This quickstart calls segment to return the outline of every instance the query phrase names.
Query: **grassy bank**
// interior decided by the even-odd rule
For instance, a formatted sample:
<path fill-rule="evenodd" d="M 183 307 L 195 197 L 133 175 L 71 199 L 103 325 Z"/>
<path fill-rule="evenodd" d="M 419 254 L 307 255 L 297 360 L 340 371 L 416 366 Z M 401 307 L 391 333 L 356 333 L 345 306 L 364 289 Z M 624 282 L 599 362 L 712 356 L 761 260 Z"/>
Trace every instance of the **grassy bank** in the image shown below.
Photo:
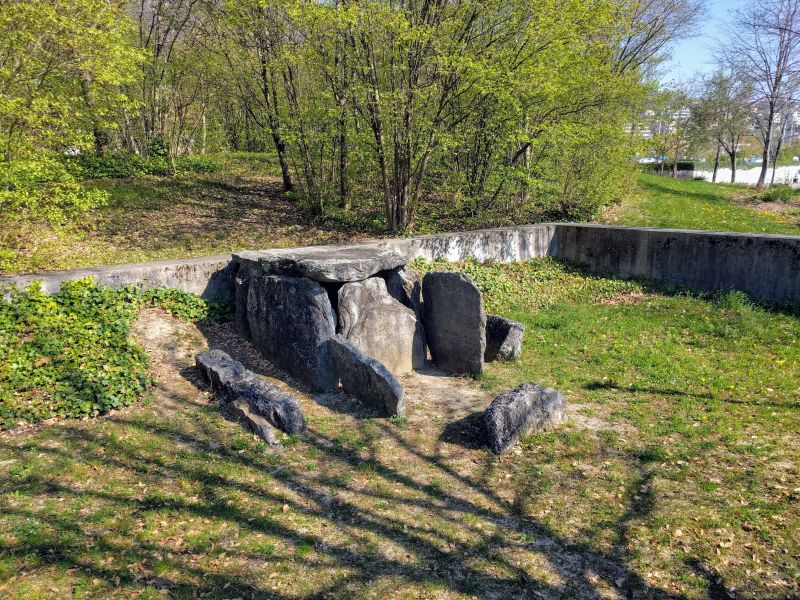
<path fill-rule="evenodd" d="M 485 292 L 488 310 L 523 321 L 528 328 L 520 362 L 490 365 L 482 379 L 404 378 L 409 407 L 406 419 L 380 419 L 349 399 L 300 395 L 310 428 L 306 436 L 285 439 L 285 451 L 275 454 L 224 418 L 200 390 L 192 355 L 208 341 L 231 352 L 245 352 L 226 324 L 198 329 L 163 319 L 144 333 L 168 341 L 165 351 L 153 354 L 159 382 L 152 401 L 97 420 L 67 421 L 0 437 L 0 594 L 9 598 L 109 597 L 428 598 L 592 597 L 675 598 L 789 598 L 800 594 L 800 373 L 800 322 L 796 316 L 750 305 L 743 296 L 698 297 L 637 283 L 591 276 L 550 260 L 508 265 L 463 265 Z M 565 394 L 571 407 L 569 423 L 555 431 L 533 435 L 508 456 L 497 457 L 471 443 L 478 411 L 498 392 L 528 379 L 554 386 Z M 247 353 L 237 356 L 262 373 L 276 374 Z M 444 383 L 452 391 L 435 402 L 433 390 Z M 477 399 L 466 409 L 458 409 L 467 397 Z"/>
<path fill-rule="evenodd" d="M 643 227 L 696 229 L 725 231 L 800 235 L 800 210 L 776 214 L 770 211 L 771 206 L 758 200 L 752 188 L 726 184 L 714 184 L 704 181 L 682 180 L 654 175 L 642 174 L 639 178 L 640 190 L 632 192 L 630 197 L 619 205 L 609 207 L 599 220 L 604 223 Z"/>

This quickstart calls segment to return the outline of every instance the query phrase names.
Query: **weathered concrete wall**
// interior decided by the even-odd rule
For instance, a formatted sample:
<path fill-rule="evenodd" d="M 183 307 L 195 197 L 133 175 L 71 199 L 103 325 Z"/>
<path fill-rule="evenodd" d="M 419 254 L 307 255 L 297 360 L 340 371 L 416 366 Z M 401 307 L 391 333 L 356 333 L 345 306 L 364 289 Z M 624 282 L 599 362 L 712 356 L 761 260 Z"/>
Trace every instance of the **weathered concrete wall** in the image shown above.
<path fill-rule="evenodd" d="M 12 286 L 22 289 L 39 280 L 44 291 L 50 293 L 58 291 L 64 281 L 75 280 L 91 276 L 100 284 L 116 288 L 129 284 L 139 283 L 146 288 L 171 287 L 198 294 L 207 299 L 232 303 L 234 290 L 233 283 L 237 267 L 231 260 L 231 254 L 217 256 L 120 265 L 6 277 L 0 277 L 0 289 Z"/>
<path fill-rule="evenodd" d="M 458 261 L 470 258 L 508 262 L 550 256 L 585 264 L 590 270 L 607 272 L 620 277 L 644 277 L 704 291 L 741 290 L 760 300 L 800 303 L 800 236 L 763 235 L 677 230 L 633 228 L 578 224 L 541 224 L 370 242 L 401 246 L 417 257 Z M 233 302 L 235 294 L 235 280 L 239 266 L 230 255 L 126 265 L 0 278 L 0 288 L 11 285 L 23 288 L 35 280 L 41 280 L 45 291 L 56 291 L 64 281 L 93 275 L 100 284 L 116 287 L 129 283 L 141 282 L 145 287 L 168 286 L 199 294 L 206 299 Z M 249 253 L 242 253 L 240 261 L 243 267 L 241 278 L 246 278 Z"/>
<path fill-rule="evenodd" d="M 623 278 L 642 277 L 704 291 L 741 290 L 756 298 L 769 301 L 800 303 L 800 236 L 749 234 L 678 230 L 617 227 L 598 225 L 558 224 L 548 254 L 555 257 L 580 263 L 597 272 L 607 272 Z"/>

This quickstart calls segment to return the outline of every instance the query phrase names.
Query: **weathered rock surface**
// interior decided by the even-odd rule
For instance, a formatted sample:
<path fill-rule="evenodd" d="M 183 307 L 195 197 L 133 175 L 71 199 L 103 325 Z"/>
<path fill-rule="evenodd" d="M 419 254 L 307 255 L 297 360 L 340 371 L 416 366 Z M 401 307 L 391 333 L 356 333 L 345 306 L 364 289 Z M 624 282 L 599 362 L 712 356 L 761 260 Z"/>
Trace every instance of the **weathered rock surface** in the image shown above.
<path fill-rule="evenodd" d="M 425 346 L 422 328 L 413 310 L 392 297 L 388 292 L 386 282 L 381 277 L 373 277 L 362 281 L 343 284 L 338 293 L 339 333 L 365 354 L 374 358 L 396 375 L 402 374 L 425 366 Z"/>
<path fill-rule="evenodd" d="M 441 368 L 456 373 L 464 373 L 477 374 L 482 372 L 486 342 L 486 316 L 480 292 L 468 275 L 457 272 L 431 272 L 425 275 L 422 285 L 424 308 L 423 320 L 426 340 L 430 349 L 434 363 Z"/>
<path fill-rule="evenodd" d="M 251 431 L 260 437 L 268 444 L 274 446 L 280 445 L 280 442 L 271 424 L 263 417 L 254 412 L 247 401 L 240 399 L 236 399 L 230 403 L 229 408 L 237 417 L 249 427 Z"/>
<path fill-rule="evenodd" d="M 382 273 L 382 276 L 385 281 L 388 292 L 392 297 L 413 310 L 419 319 L 421 318 L 422 296 L 421 279 L 417 270 L 404 266 Z"/>
<path fill-rule="evenodd" d="M 380 244 L 365 244 L 346 246 L 324 246 L 293 249 L 283 249 L 244 253 L 236 256 L 250 264 L 257 262 L 263 274 L 294 276 L 303 276 L 321 282 L 346 282 L 363 280 L 381 271 L 389 270 L 408 263 L 410 259 L 408 252 L 397 247 Z"/>
<path fill-rule="evenodd" d="M 486 323 L 486 348 L 484 356 L 485 363 L 497 360 L 516 360 L 520 357 L 525 328 L 524 324 L 494 315 L 488 315 Z"/>
<path fill-rule="evenodd" d="M 384 365 L 377 360 L 365 354 L 340 334 L 333 338 L 331 344 L 344 390 L 366 404 L 378 409 L 385 416 L 403 415 L 405 410 L 404 391 L 395 377 Z"/>
<path fill-rule="evenodd" d="M 551 427 L 563 421 L 566 405 L 564 397 L 555 390 L 529 382 L 496 397 L 482 416 L 482 421 L 486 443 L 492 451 L 498 454 L 506 452 L 522 435 Z"/>
<path fill-rule="evenodd" d="M 268 360 L 315 390 L 323 391 L 336 389 L 338 380 L 334 361 L 329 346 L 329 341 L 336 331 L 335 315 L 326 291 L 321 285 L 309 279 L 283 276 L 259 276 L 250 279 L 247 302 L 248 326 L 252 342 Z"/>
<path fill-rule="evenodd" d="M 244 417 L 244 413 L 241 409 L 242 403 L 247 405 L 248 411 L 264 418 L 269 424 L 289 434 L 302 433 L 306 427 L 304 418 L 297 398 L 262 379 L 221 350 L 210 350 L 199 354 L 196 358 L 197 367 L 209 381 L 213 390 L 218 393 L 223 400 L 230 403 L 239 402 L 239 414 Z M 254 427 L 260 427 L 260 422 L 250 422 Z"/>

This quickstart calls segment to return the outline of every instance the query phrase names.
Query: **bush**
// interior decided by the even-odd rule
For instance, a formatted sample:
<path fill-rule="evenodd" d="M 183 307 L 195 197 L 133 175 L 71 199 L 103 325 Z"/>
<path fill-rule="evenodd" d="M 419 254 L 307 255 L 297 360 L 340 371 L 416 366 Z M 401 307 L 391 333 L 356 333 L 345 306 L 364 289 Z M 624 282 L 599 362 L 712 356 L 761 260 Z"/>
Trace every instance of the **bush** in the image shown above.
<path fill-rule="evenodd" d="M 78 179 L 123 178 L 151 175 L 156 176 L 166 176 L 172 174 L 172 170 L 168 157 L 158 153 L 145 156 L 129 153 L 109 153 L 80 155 L 66 158 L 66 163 L 70 171 Z M 205 173 L 218 171 L 221 167 L 218 163 L 208 158 L 199 156 L 178 157 L 175 167 L 177 172 L 184 172 Z"/>
<path fill-rule="evenodd" d="M 778 202 L 789 203 L 799 195 L 800 195 L 800 191 L 796 190 L 788 185 L 771 185 L 761 196 L 761 200 L 765 202 Z"/>
<path fill-rule="evenodd" d="M 0 161 L 0 224 L 10 228 L 13 221 L 24 218 L 42 218 L 52 223 L 59 223 L 67 220 L 80 212 L 105 204 L 108 197 L 107 193 L 99 190 L 88 190 L 83 188 L 72 173 L 61 161 L 46 157 L 38 157 L 25 160 L 17 160 L 11 165 Z"/>
<path fill-rule="evenodd" d="M 45 418 L 94 416 L 133 403 L 143 395 L 152 382 L 148 373 L 148 361 L 143 349 L 130 338 L 130 328 L 139 308 L 145 305 L 158 306 L 175 316 L 193 321 L 227 317 L 221 308 L 207 303 L 196 295 L 171 289 L 142 290 L 131 286 L 116 290 L 98 286 L 90 279 L 65 283 L 59 292 L 46 296 L 36 283 L 23 292 L 12 292 L 10 302 L 0 302 L 0 405 L 0 428 L 14 427 L 20 420 L 35 422 Z"/>
<path fill-rule="evenodd" d="M 172 172 L 166 157 L 158 156 L 143 156 L 130 153 L 103 153 L 101 154 L 86 154 L 67 158 L 66 163 L 73 174 L 80 179 L 123 178 L 150 175 L 168 175 Z"/>

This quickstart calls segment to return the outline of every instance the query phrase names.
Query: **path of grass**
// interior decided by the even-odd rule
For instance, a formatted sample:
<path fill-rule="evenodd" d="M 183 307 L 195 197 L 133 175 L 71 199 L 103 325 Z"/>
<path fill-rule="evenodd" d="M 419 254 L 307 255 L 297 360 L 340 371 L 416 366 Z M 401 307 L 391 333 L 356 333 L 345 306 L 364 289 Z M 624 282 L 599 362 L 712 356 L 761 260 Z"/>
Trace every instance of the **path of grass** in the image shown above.
<path fill-rule="evenodd" d="M 194 369 L 183 367 L 163 371 L 154 401 L 98 420 L 63 422 L 16 434 L 0 434 L 0 595 L 10 598 L 110 597 L 309 598 L 691 598 L 784 599 L 800 595 L 800 344 L 800 319 L 754 307 L 738 294 L 712 300 L 668 293 L 638 283 L 588 276 L 547 259 L 512 265 L 464 265 L 485 292 L 488 309 L 523 321 L 528 326 L 521 362 L 491 365 L 481 381 L 454 380 L 454 388 L 484 394 L 487 403 L 496 392 L 530 379 L 561 389 L 574 409 L 571 422 L 555 431 L 532 436 L 503 458 L 470 446 L 475 414 L 455 421 L 426 403 L 424 389 L 410 404 L 407 419 L 376 419 L 352 402 L 317 403 L 302 395 L 310 433 L 287 440 L 284 452 L 272 454 L 220 414 L 194 386 Z M 192 335 L 167 331 L 162 337 L 188 346 L 184 363 L 191 365 Z M 212 342 L 219 332 L 203 330 Z"/>
<path fill-rule="evenodd" d="M 681 180 L 653 175 L 642 174 L 639 179 L 641 193 L 618 206 L 611 206 L 599 221 L 617 225 L 663 228 L 672 228 L 800 235 L 800 224 L 779 216 L 734 203 L 733 199 L 736 194 L 742 194 L 746 187 L 723 184 L 713 184 L 705 181 Z"/>

